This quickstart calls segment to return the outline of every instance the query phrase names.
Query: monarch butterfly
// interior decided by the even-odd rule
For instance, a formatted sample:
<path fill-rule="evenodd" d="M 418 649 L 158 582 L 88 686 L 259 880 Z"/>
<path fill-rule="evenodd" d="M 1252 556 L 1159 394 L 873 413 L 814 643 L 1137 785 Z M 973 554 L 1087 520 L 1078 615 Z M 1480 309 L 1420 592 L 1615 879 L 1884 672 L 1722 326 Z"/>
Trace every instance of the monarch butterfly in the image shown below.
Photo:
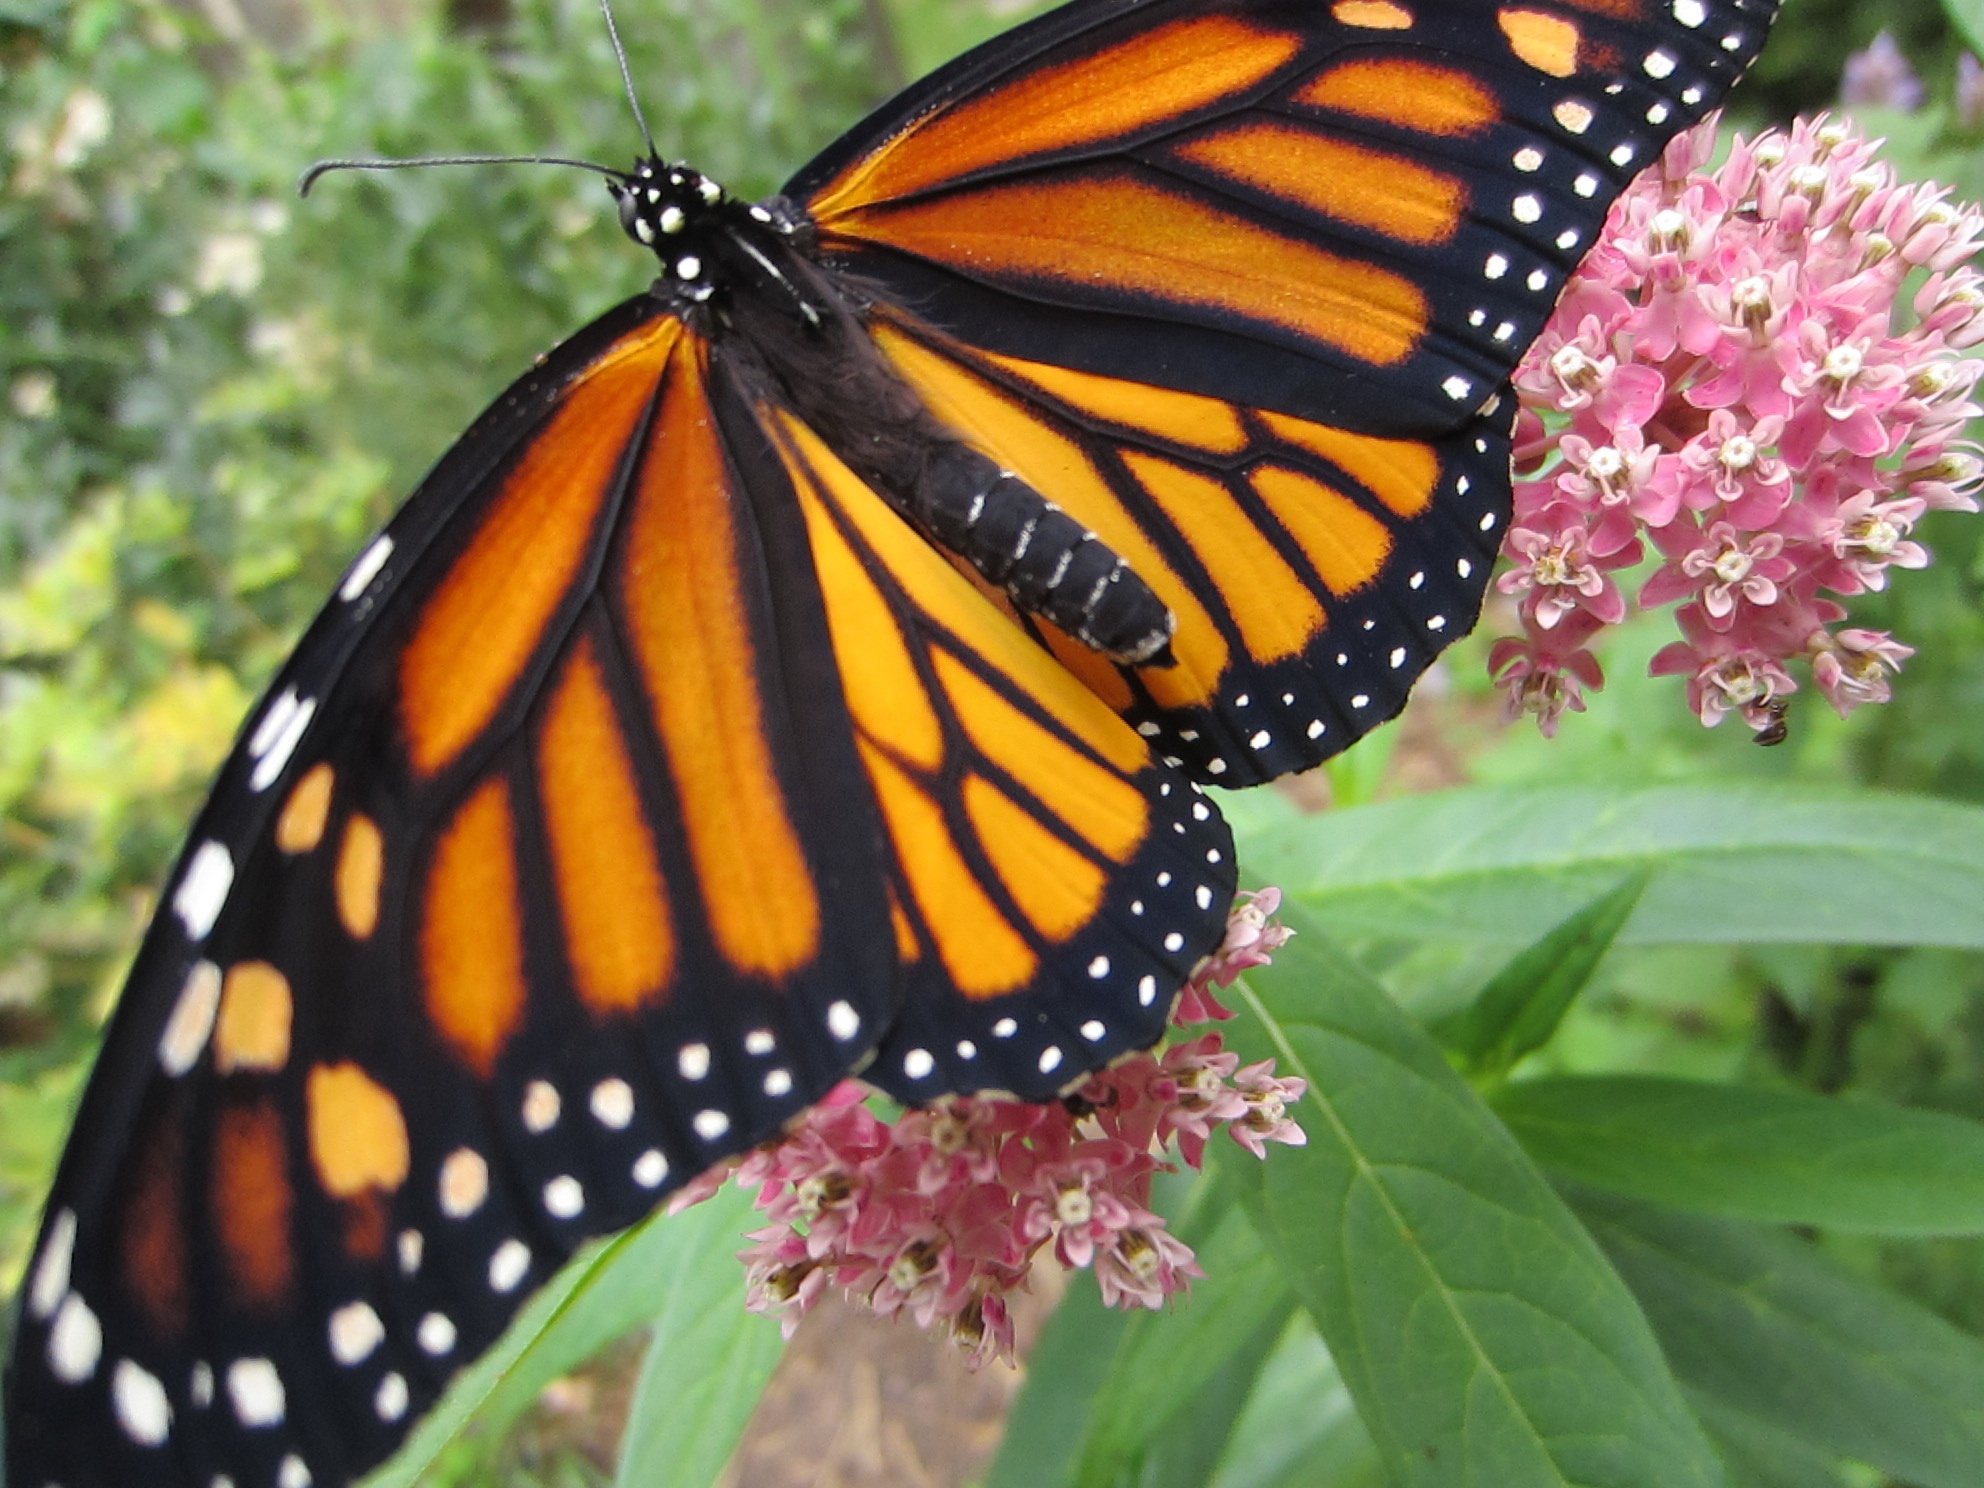
<path fill-rule="evenodd" d="M 882 107 L 760 205 L 650 153 L 609 181 L 628 235 L 660 256 L 660 279 L 553 351 L 471 427 L 356 563 L 246 726 L 170 880 L 85 1096 L 30 1267 L 8 1389 L 8 1460 L 14 1484 L 336 1485 L 373 1466 L 580 1239 L 626 1225 L 707 1165 L 765 1138 L 852 1070 L 906 1103 L 991 1087 L 1038 1099 L 1158 1036 L 1175 990 L 1218 938 L 1235 883 L 1231 839 L 1202 784 L 1250 785 L 1321 760 L 1398 710 L 1414 677 L 1474 620 L 1509 500 L 1510 372 L 1631 174 L 1716 101 L 1762 43 L 1772 0 L 1078 0 L 962 57 Z"/>

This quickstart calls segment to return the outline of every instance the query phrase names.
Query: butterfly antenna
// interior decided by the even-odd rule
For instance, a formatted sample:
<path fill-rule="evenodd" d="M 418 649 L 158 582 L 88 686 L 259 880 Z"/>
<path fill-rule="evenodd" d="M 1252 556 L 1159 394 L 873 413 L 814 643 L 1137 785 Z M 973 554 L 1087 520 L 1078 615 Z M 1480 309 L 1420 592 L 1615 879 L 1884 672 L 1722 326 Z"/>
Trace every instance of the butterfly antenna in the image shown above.
<path fill-rule="evenodd" d="M 299 180 L 299 195 L 306 196 L 319 178 L 334 171 L 380 171 L 445 166 L 532 164 L 562 166 L 591 171 L 623 184 L 629 179 L 626 173 L 593 162 L 569 158 L 531 155 L 460 155 L 450 156 L 373 159 L 334 159 L 315 162 Z"/>
<path fill-rule="evenodd" d="M 636 92 L 628 57 L 620 38 L 611 5 L 610 0 L 600 0 L 607 31 L 621 71 L 626 94 L 650 158 L 659 160 L 659 155 Z"/>

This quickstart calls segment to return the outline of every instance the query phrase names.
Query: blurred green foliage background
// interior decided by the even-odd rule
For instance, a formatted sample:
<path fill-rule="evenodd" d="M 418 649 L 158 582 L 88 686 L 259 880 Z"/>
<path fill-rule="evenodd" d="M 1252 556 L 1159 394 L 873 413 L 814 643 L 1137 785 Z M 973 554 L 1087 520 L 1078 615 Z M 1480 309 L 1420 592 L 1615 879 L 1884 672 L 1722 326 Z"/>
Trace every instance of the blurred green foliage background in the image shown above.
<path fill-rule="evenodd" d="M 360 544 L 477 410 L 545 348 L 652 276 L 622 237 L 595 176 L 521 167 L 334 176 L 299 202 L 297 174 L 319 156 L 548 151 L 625 164 L 638 143 L 594 0 L 80 0 L 0 0 L 0 1295 L 11 1295 L 92 1043 L 182 832 L 252 699 Z M 1854 782 L 1984 801 L 1984 611 L 1977 522 L 1940 517 L 1925 532 L 1939 563 L 1856 606 L 1854 623 L 1893 629 L 1918 648 L 1892 704 L 1843 724 L 1803 704 L 1785 749 L 1752 750 L 1736 727 L 1706 733 L 1682 707 L 1679 686 L 1643 679 L 1665 620 L 1627 630 L 1604 657 L 1612 686 L 1553 743 L 1494 722 L 1477 641 L 1460 649 L 1413 727 L 1471 780 L 1627 782 L 1745 776 Z M 1662 1071 L 1859 1094 L 1984 1117 L 1984 961 L 1960 953 L 1779 949 L 1622 951 L 1539 1060 L 1548 1068 Z M 758 196 L 901 83 L 1016 18 L 1000 0 L 628 0 L 618 15 L 656 140 L 744 193 Z M 1949 108 L 1963 9 L 1794 0 L 1736 114 L 1753 120 L 1826 105 L 1846 54 L 1885 24 L 1900 38 L 1931 88 L 1925 110 L 1870 119 L 1904 172 L 1984 194 L 1984 156 Z M 1953 1241 L 1849 1247 L 1850 1258 L 1972 1330 L 1984 1330 L 1984 1246 Z M 1339 801 L 1404 787 L 1393 729 L 1332 771 Z M 1432 1013 L 1464 970 L 1376 948 L 1379 970 Z"/>

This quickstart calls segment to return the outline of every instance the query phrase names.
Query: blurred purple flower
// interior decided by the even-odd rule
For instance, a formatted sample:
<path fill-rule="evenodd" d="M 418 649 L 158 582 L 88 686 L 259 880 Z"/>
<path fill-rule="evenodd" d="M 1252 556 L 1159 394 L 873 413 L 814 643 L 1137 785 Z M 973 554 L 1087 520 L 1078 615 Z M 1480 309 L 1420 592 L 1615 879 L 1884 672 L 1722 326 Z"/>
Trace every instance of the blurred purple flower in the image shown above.
<path fill-rule="evenodd" d="M 1865 50 L 1850 54 L 1844 65 L 1840 90 L 1840 103 L 1846 108 L 1876 108 L 1913 112 L 1923 105 L 1925 98 L 1924 86 L 1890 33 L 1883 29 Z"/>
<path fill-rule="evenodd" d="M 1970 52 L 1959 53 L 1957 61 L 1953 106 L 1954 121 L 1961 129 L 1974 132 L 1984 129 L 1984 65 Z"/>

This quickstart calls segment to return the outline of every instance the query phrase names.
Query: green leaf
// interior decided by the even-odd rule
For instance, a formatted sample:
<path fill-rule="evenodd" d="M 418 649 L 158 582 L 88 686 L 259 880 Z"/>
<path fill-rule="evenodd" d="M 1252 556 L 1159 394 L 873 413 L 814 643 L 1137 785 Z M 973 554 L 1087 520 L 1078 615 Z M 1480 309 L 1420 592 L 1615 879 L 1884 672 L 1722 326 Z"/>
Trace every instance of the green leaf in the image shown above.
<path fill-rule="evenodd" d="M 1588 902 L 1591 883 L 1648 866 L 1663 868 L 1619 936 L 1622 943 L 1786 942 L 1984 947 L 1984 809 L 1939 800 L 1761 785 L 1671 786 L 1626 789 L 1555 785 L 1455 790 L 1341 811 L 1248 836 L 1242 855 L 1253 881 L 1276 884 L 1337 928 L 1362 936 L 1525 945 Z"/>
<path fill-rule="evenodd" d="M 1074 1277 L 1027 1363 L 1025 1383 L 1009 1415 L 999 1451 L 985 1480 L 985 1488 L 1058 1488 L 1073 1481 L 1078 1456 L 1084 1444 L 1091 1404 L 1105 1383 L 1121 1340 L 1132 1320 L 1124 1312 L 1104 1307 L 1092 1279 Z"/>
<path fill-rule="evenodd" d="M 1842 1477 L 1837 1456 L 1734 1408 L 1717 1398 L 1700 1391 L 1684 1391 L 1730 1468 L 1733 1488 L 1840 1488 Z"/>
<path fill-rule="evenodd" d="M 1431 1030 L 1447 1049 L 1459 1056 L 1469 1074 L 1497 1077 L 1547 1041 L 1610 948 L 1651 879 L 1652 869 L 1642 869 L 1558 924 L 1540 940 L 1517 955 L 1495 975 L 1469 1005 Z"/>
<path fill-rule="evenodd" d="M 1306 1313 L 1296 1313 L 1261 1373 L 1210 1488 L 1306 1488 L 1325 1483 L 1331 1488 L 1376 1488 L 1381 1478 L 1375 1450 L 1334 1363 Z"/>
<path fill-rule="evenodd" d="M 1237 1204 L 1233 1180 L 1221 1177 L 1224 1162 L 1195 1186 L 1193 1202 L 1175 1227 L 1179 1238 L 1193 1246 L 1205 1275 L 1194 1283 L 1189 1299 L 1166 1312 L 1133 1312 L 1116 1345 L 1111 1365 L 1093 1399 L 1073 1480 L 1084 1488 L 1103 1488 L 1123 1481 L 1203 1483 L 1216 1462 L 1268 1352 L 1296 1305 L 1276 1263 Z M 1076 1285 L 1093 1285 L 1092 1278 L 1079 1278 Z"/>
<path fill-rule="evenodd" d="M 1802 1241 L 1732 1221 L 1688 1216 L 1587 1190 L 1571 1191 L 1576 1208 L 1641 1301 L 1677 1374 L 1695 1390 L 1798 1439 L 1864 1462 L 1924 1488 L 1975 1488 L 1984 1454 L 1984 1344 L 1933 1314 L 1845 1270 Z"/>
<path fill-rule="evenodd" d="M 1984 1123 L 1944 1114 L 1828 1099 L 1814 1095 L 1645 1076 L 1543 1078 L 1510 1086 L 1494 1097 L 1495 1110 L 1539 1163 L 1583 1183 L 1684 1209 L 1743 1218 L 1891 1235 L 1984 1234 Z"/>
<path fill-rule="evenodd" d="M 1257 1226 L 1328 1344 L 1392 1479 L 1408 1488 L 1485 1483 L 1501 1488 L 1706 1488 L 1724 1481 L 1719 1460 L 1684 1403 L 1632 1298 L 1570 1212 L 1431 1041 L 1299 908 L 1283 916 L 1300 934 L 1238 992 L 1259 1023 L 1230 1025 L 1229 1039 L 1246 1059 L 1275 1055 L 1281 1072 L 1311 1082 L 1297 1112 L 1309 1144 L 1237 1169 Z"/>
<path fill-rule="evenodd" d="M 749 1195 L 728 1186 L 706 1204 L 675 1218 L 659 1214 L 605 1243 L 586 1249 L 529 1299 L 497 1344 L 461 1373 L 397 1455 L 365 1482 L 367 1488 L 408 1488 L 470 1424 L 482 1431 L 497 1432 L 537 1398 L 545 1385 L 655 1315 L 665 1278 L 694 1265 L 716 1244 L 711 1235 L 736 1236 L 749 1226 Z M 726 1292 L 736 1310 L 742 1311 L 742 1288 L 733 1245 L 717 1246 L 733 1280 Z"/>
<path fill-rule="evenodd" d="M 736 1257 L 743 1231 L 752 1221 L 748 1195 L 727 1186 L 718 1198 L 736 1197 L 729 1202 L 708 1201 L 668 1221 L 678 1228 L 671 1252 L 648 1277 L 650 1299 L 660 1302 L 654 1315 L 653 1336 L 635 1389 L 622 1445 L 617 1482 L 624 1488 L 704 1488 L 719 1478 L 784 1350 L 778 1323 L 745 1311 L 742 1269 Z"/>

